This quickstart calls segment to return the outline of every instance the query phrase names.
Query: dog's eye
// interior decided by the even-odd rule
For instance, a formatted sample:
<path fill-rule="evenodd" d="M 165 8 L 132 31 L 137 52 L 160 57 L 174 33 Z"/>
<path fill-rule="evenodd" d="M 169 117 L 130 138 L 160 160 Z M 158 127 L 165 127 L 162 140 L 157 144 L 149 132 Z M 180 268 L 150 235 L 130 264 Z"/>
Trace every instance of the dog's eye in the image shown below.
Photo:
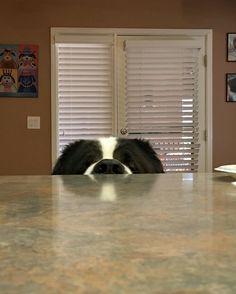
<path fill-rule="evenodd" d="M 136 171 L 136 166 L 134 162 L 133 161 L 130 161 L 130 163 L 129 161 L 127 165 L 133 173 L 134 172 Z"/>
<path fill-rule="evenodd" d="M 87 157 L 84 162 L 84 164 L 86 167 L 86 168 L 90 166 L 91 165 L 97 161 L 92 157 Z"/>
<path fill-rule="evenodd" d="M 124 164 L 129 167 L 132 172 L 135 172 L 137 170 L 136 166 L 135 161 L 132 160 L 131 155 L 127 153 L 126 155 L 125 153 L 124 160 Z"/>
<path fill-rule="evenodd" d="M 88 158 L 85 162 L 85 166 L 88 167 L 92 164 L 92 161 L 89 159 Z"/>
<path fill-rule="evenodd" d="M 93 164 L 93 161 L 92 160 L 88 158 L 89 159 L 83 159 L 85 160 L 81 161 L 78 167 L 78 170 L 76 170 L 76 174 L 83 174 L 89 166 Z"/>

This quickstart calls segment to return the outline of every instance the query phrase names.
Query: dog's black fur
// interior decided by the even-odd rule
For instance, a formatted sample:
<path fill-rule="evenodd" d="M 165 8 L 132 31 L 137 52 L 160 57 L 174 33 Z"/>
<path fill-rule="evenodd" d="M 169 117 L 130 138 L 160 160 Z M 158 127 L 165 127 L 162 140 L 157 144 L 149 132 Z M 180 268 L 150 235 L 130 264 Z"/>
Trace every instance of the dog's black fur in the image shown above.
<path fill-rule="evenodd" d="M 103 158 L 103 154 L 98 140 L 84 140 L 76 141 L 66 146 L 56 163 L 53 170 L 53 175 L 76 174 L 85 174 L 86 171 L 91 165 L 96 164 L 90 174 L 105 173 L 120 173 L 118 174 L 130 173 L 134 174 L 141 173 L 162 173 L 164 172 L 162 164 L 148 141 L 139 139 L 124 139 L 116 138 L 117 143 L 114 150 L 112 159 Z M 107 164 L 112 165 L 111 169 L 103 166 Z M 101 168 L 101 162 L 103 165 Z"/>

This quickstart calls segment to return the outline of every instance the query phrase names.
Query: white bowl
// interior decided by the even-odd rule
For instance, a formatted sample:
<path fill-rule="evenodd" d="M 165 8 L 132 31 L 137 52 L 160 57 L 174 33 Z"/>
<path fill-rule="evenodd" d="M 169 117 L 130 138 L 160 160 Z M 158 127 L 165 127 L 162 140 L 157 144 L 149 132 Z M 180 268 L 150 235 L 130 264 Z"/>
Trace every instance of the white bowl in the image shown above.
<path fill-rule="evenodd" d="M 234 165 L 223 165 L 216 168 L 214 169 L 217 171 L 224 172 L 233 177 L 236 179 L 236 164 L 232 164 Z"/>

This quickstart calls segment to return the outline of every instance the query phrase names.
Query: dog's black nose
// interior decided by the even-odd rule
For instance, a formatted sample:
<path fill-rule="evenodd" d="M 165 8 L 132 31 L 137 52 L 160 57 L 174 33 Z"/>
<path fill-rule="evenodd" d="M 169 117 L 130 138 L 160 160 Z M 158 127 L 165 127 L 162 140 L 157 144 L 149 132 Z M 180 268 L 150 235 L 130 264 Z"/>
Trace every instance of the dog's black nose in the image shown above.
<path fill-rule="evenodd" d="M 125 172 L 125 170 L 123 166 L 118 160 L 112 159 L 104 159 L 102 160 L 96 164 L 93 170 L 92 174 L 124 174 Z"/>

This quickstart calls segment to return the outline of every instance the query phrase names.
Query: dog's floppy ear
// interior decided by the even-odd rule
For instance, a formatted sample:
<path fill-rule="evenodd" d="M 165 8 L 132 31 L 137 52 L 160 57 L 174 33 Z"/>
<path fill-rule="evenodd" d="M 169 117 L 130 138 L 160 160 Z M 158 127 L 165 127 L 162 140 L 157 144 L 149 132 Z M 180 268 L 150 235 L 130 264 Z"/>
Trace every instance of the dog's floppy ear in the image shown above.
<path fill-rule="evenodd" d="M 79 140 L 81 141 L 76 141 L 72 143 L 71 143 L 65 147 L 60 156 L 57 160 L 52 173 L 54 175 L 58 175 L 69 174 L 74 173 L 70 170 L 71 166 L 71 162 L 73 159 L 73 158 L 77 151 L 83 143 L 84 140 Z"/>
<path fill-rule="evenodd" d="M 140 149 L 145 156 L 148 160 L 149 164 L 151 165 L 150 167 L 153 173 L 164 173 L 164 169 L 161 161 L 158 157 L 156 153 L 151 145 L 149 141 L 142 139 L 134 139 L 135 143 L 140 147 Z"/>

